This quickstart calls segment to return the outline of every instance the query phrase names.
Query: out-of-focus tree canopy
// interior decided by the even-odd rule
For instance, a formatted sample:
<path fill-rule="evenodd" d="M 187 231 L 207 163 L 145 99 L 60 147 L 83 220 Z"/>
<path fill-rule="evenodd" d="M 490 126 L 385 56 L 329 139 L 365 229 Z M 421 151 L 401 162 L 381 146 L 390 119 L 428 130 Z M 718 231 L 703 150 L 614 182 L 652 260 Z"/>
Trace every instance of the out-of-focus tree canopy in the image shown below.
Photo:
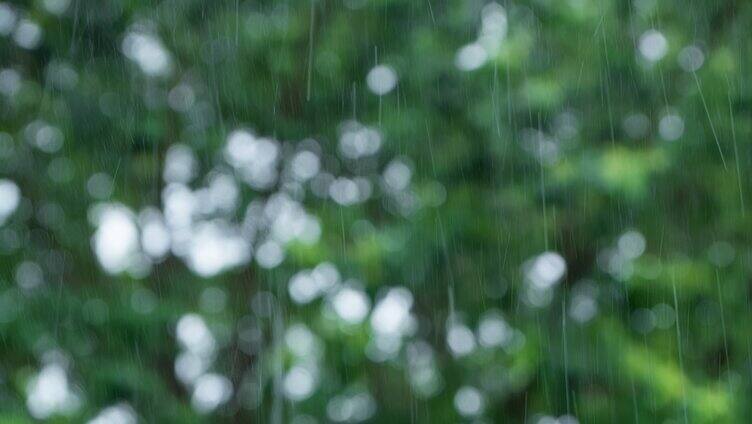
<path fill-rule="evenodd" d="M 434 423 L 747 422 L 752 416 L 751 208 L 752 118 L 752 3 L 738 0 L 526 0 L 513 1 L 365 0 L 253 1 L 8 0 L 0 3 L 0 422 L 155 422 Z"/>

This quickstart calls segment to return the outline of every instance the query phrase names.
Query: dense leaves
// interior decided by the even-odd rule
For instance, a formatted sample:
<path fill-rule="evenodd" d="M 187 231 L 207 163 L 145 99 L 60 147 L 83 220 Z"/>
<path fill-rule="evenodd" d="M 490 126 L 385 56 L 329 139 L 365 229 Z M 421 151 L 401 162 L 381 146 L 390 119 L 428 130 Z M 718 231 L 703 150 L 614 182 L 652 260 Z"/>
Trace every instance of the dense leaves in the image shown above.
<path fill-rule="evenodd" d="M 9 422 L 362 422 L 742 422 L 751 415 L 749 274 L 752 270 L 749 165 L 752 160 L 751 5 L 740 1 L 577 0 L 463 1 L 368 0 L 203 2 L 199 1 L 41 0 L 0 3 L 0 421 Z"/>

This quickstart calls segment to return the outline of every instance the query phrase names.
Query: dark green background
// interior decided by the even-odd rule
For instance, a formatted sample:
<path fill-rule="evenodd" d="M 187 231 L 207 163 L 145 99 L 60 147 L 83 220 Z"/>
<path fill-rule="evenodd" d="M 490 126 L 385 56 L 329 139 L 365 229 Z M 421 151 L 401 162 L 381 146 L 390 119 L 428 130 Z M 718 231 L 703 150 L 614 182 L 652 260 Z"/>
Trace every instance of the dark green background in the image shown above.
<path fill-rule="evenodd" d="M 58 348 L 70 358 L 69 380 L 80 389 L 83 404 L 74 415 L 53 417 L 52 422 L 83 422 L 114 402 L 127 401 L 145 422 L 287 422 L 304 413 L 327 423 L 326 402 L 350 387 L 366 388 L 377 402 L 372 422 L 461 422 L 451 402 L 459 386 L 493 383 L 482 419 L 488 422 L 534 422 L 536 415 L 573 415 L 581 422 L 745 422 L 752 417 L 750 274 L 752 267 L 749 167 L 752 160 L 752 2 L 717 0 L 570 0 L 504 1 L 509 27 L 499 55 L 474 72 L 463 72 L 454 65 L 457 50 L 477 38 L 484 2 L 425 0 L 323 1 L 74 0 L 60 17 L 47 12 L 40 1 L 6 3 L 44 29 L 42 44 L 32 51 L 18 47 L 10 36 L 0 36 L 0 67 L 15 69 L 23 79 L 18 93 L 0 98 L 0 129 L 5 135 L 0 177 L 15 181 L 24 197 L 20 207 L 0 229 L 0 422 L 29 422 L 25 390 L 47 351 Z M 285 263 L 271 271 L 252 264 L 209 278 L 198 278 L 176 257 L 159 264 L 143 279 L 103 273 L 92 252 L 87 211 L 96 201 L 86 193 L 86 182 L 93 173 L 107 172 L 115 181 L 111 199 L 137 210 L 160 202 L 162 162 L 169 146 L 180 141 L 194 149 L 201 165 L 198 183 L 219 160 L 227 133 L 243 125 L 293 146 L 305 138 L 316 138 L 336 169 L 339 124 L 352 118 L 382 131 L 384 144 L 376 165 L 379 170 L 394 156 L 409 158 L 414 170 L 412 187 L 423 206 L 407 218 L 395 212 L 378 192 L 366 203 L 345 207 L 307 195 L 305 205 L 321 221 L 322 237 L 315 246 L 290 245 Z M 367 324 L 343 333 L 324 318 L 321 300 L 302 307 L 288 299 L 286 285 L 293 273 L 331 260 L 346 278 L 359 278 L 372 300 L 384 286 L 402 285 L 413 291 L 419 338 L 433 345 L 444 388 L 428 400 L 415 395 L 408 381 L 404 352 L 388 363 L 374 363 L 363 354 L 371 332 Z M 179 317 L 188 312 L 200 312 L 210 326 L 227 334 L 212 368 L 238 385 L 253 368 L 265 397 L 256 408 L 245 407 L 242 391 L 211 415 L 200 415 L 190 407 L 190 392 L 174 378 L 173 362 L 179 350 L 173 331 Z M 291 403 L 274 390 L 279 357 L 286 368 L 292 359 L 275 341 L 275 323 L 306 322 L 325 344 L 318 390 L 306 401 Z M 486 310 L 498 309 L 526 338 L 518 351 L 479 349 L 468 357 L 454 358 L 445 345 L 445 328 L 451 304 L 472 329 Z M 132 23 L 148 20 L 174 59 L 172 75 L 151 79 L 122 54 L 121 42 Z M 523 262 L 547 250 L 561 253 L 568 269 L 549 306 L 535 309 L 524 303 Z M 257 318 L 265 340 L 259 352 L 249 356 L 238 347 L 236 329 L 241 317 L 252 317 L 251 298 L 261 290 L 276 294 L 278 319 Z M 620 279 L 598 267 L 598 258 L 630 228 L 644 234 L 647 248 L 628 276 Z M 526 131 L 534 128 L 554 137 L 562 116 L 575 117 L 577 131 L 569 140 L 558 139 L 559 159 L 543 165 L 524 149 Z M 196 98 L 206 107 L 208 122 L 202 127 L 163 104 L 167 91 L 186 78 L 196 84 Z M 35 119 L 44 119 L 64 132 L 64 148 L 50 156 L 25 142 L 22 130 Z M 598 314 L 582 325 L 565 315 L 575 289 L 585 279 L 597 286 Z M 678 324 L 644 333 L 634 330 L 636 311 L 676 302 Z M 368 91 L 365 75 L 380 62 L 392 66 L 400 77 L 396 89 L 381 98 Z M 639 55 L 639 36 L 653 27 L 668 39 L 668 54 L 653 65 Z M 31 293 L 15 284 L 16 266 L 27 260 L 41 265 L 46 283 Z M 685 130 L 677 141 L 662 140 L 657 126 L 668 107 L 684 119 Z M 228 306 L 219 313 L 201 313 L 198 297 L 210 285 L 228 294 Z M 706 58 L 696 73 L 684 71 L 676 61 L 680 51 L 690 43 L 699 46 Z M 47 78 L 50 64 L 63 62 L 77 72 L 77 85 L 62 89 Z M 635 139 L 625 133 L 623 119 L 638 112 L 649 118 L 649 130 Z M 156 309 L 144 315 L 131 308 L 132 293 L 145 289 L 156 296 Z M 65 182 L 49 178 L 49 166 L 58 156 L 71 160 L 73 176 Z M 84 305 L 92 299 L 106 302 L 105 320 L 91 320 Z M 262 195 L 243 186 L 244 201 Z M 61 211 L 45 219 L 45 204 Z M 732 253 L 726 261 L 713 260 L 719 251 Z M 442 189 L 446 201 L 430 203 Z"/>

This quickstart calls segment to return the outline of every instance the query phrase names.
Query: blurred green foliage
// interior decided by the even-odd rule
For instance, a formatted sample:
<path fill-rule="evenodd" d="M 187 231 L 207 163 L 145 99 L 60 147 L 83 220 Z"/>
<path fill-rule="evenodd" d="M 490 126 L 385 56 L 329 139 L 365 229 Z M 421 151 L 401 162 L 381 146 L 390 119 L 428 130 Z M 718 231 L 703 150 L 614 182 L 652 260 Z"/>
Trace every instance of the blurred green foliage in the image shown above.
<path fill-rule="evenodd" d="M 392 0 L 220 1 L 39 0 L 5 2 L 0 9 L 0 177 L 20 188 L 21 202 L 0 226 L 0 422 L 31 422 L 30 389 L 44 364 L 64 362 L 70 390 L 77 393 L 78 407 L 45 415 L 51 422 L 86 422 L 109 406 L 126 401 L 142 422 L 310 422 L 334 421 L 331 400 L 343 393 L 368 393 L 376 409 L 363 417 L 370 422 L 538 422 L 545 417 L 571 416 L 582 422 L 746 422 L 752 415 L 750 273 L 752 269 L 749 168 L 752 161 L 752 3 L 729 0 L 503 0 L 504 30 L 493 47 L 482 43 L 485 1 Z M 135 211 L 163 204 L 163 169 L 168 149 L 179 142 L 191 148 L 198 162 L 197 185 L 207 181 L 212 169 L 220 169 L 228 133 L 243 127 L 283 142 L 288 151 L 311 137 L 319 143 L 323 166 L 332 172 L 367 176 L 376 188 L 367 201 L 345 206 L 307 193 L 301 203 L 320 221 L 321 235 L 316 244 L 290 243 L 283 264 L 267 270 L 253 262 L 202 278 L 174 256 L 153 264 L 147 275 L 103 271 L 93 252 L 92 206 L 102 202 L 120 202 Z M 412 293 L 416 327 L 393 358 L 379 363 L 366 354 L 375 336 L 368 320 L 349 326 L 333 317 L 326 299 L 303 305 L 292 301 L 287 290 L 292 275 L 326 261 L 335 264 L 344 279 L 357 278 L 374 305 L 387 287 L 404 286 Z M 198 412 L 191 387 L 175 377 L 178 320 L 191 312 L 201 314 L 219 344 L 211 369 L 233 383 L 231 398 L 211 412 Z M 291 400 L 284 392 L 284 375 L 297 361 L 283 340 L 286 327 L 303 322 L 323 345 L 314 392 L 304 400 Z M 475 331 L 489 311 L 497 311 L 518 334 L 510 347 L 478 346 L 468 355 L 457 355 L 446 342 L 454 321 Z M 364 165 L 352 164 L 337 155 L 340 130 L 349 119 L 379 130 L 384 141 L 379 156 Z M 132 33 L 151 34 L 169 54 L 169 70 L 151 75 L 126 55 L 125 38 Z M 545 251 L 557 252 L 566 262 L 566 275 L 539 300 L 531 299 L 529 267 Z M 404 213 L 399 202 L 379 189 L 380 173 L 396 157 L 410 165 L 413 209 Z M 411 384 L 411 350 L 422 340 L 432 349 L 438 387 L 428 395 Z M 382 96 L 369 91 L 367 74 L 382 63 L 397 72 L 397 86 Z M 45 151 L 28 127 L 39 120 L 61 131 L 62 147 Z M 457 391 L 466 385 L 482 392 L 483 408 L 463 415 Z M 98 198 L 87 185 L 98 172 L 111 177 L 112 192 Z M 189 107 L 182 110 L 168 100 L 181 83 L 191 87 Z M 266 194 L 241 183 L 238 220 L 249 202 Z M 224 308 L 206 307 L 207 288 L 217 288 L 227 297 Z M 484 57 L 470 71 L 459 53 L 470 44 Z M 247 322 L 259 333 L 252 350 L 243 347 Z M 272 297 L 273 311 L 265 316 L 257 293 Z M 642 239 L 645 247 L 630 257 L 629 248 Z M 42 282 L 24 284 L 39 269 Z"/>

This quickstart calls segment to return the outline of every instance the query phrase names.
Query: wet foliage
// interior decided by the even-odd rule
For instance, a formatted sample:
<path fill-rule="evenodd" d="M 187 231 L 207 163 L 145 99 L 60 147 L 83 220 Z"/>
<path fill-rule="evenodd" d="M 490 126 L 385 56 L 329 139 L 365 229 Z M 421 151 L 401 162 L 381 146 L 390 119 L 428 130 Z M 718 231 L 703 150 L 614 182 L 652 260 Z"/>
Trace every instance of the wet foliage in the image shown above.
<path fill-rule="evenodd" d="M 745 422 L 752 414 L 750 275 L 752 271 L 752 211 L 748 211 L 752 149 L 752 3 L 728 0 L 561 0 L 477 1 L 401 0 L 219 1 L 40 0 L 0 2 L 0 422 L 149 422 L 434 423 Z"/>

